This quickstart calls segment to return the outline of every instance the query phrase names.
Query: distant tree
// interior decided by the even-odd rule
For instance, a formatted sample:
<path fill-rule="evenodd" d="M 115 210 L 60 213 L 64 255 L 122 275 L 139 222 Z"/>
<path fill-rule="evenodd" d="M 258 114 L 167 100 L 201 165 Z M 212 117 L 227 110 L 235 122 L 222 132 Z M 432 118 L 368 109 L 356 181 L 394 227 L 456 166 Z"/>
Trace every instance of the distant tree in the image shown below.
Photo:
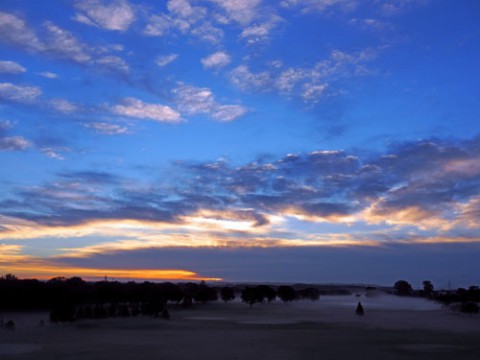
<path fill-rule="evenodd" d="M 19 279 L 14 275 L 9 273 L 10 274 L 7 274 L 3 277 L 1 278 L 7 281 L 15 281 Z"/>
<path fill-rule="evenodd" d="M 277 292 L 271 287 L 267 285 L 260 285 L 256 287 L 256 291 L 258 292 L 258 296 L 262 298 L 262 302 L 266 300 L 270 303 L 275 300 L 277 296 Z"/>
<path fill-rule="evenodd" d="M 361 303 L 362 302 L 358 302 L 356 309 L 355 314 L 359 316 L 363 316 L 364 314 L 364 309 Z"/>
<path fill-rule="evenodd" d="M 460 311 L 464 313 L 473 313 L 477 314 L 480 312 L 480 308 L 478 304 L 476 302 L 470 301 L 466 301 L 468 302 L 462 302 L 460 306 Z"/>
<path fill-rule="evenodd" d="M 313 287 L 310 287 L 300 290 L 299 295 L 304 299 L 309 299 L 313 301 L 315 301 L 319 300 L 320 296 L 320 292 L 319 289 Z"/>
<path fill-rule="evenodd" d="M 403 280 L 399 280 L 394 284 L 394 288 L 396 291 L 397 295 L 405 296 L 406 295 L 411 295 L 412 291 L 413 291 L 412 286 L 407 281 Z"/>
<path fill-rule="evenodd" d="M 246 286 L 242 291 L 241 296 L 242 302 L 249 304 L 251 308 L 255 303 L 261 302 L 263 301 L 263 297 L 259 291 L 258 292 L 258 287 L 252 287 Z"/>
<path fill-rule="evenodd" d="M 426 280 L 424 281 L 423 282 L 423 290 L 426 296 L 430 296 L 432 295 L 434 291 L 434 287 L 430 280 Z"/>
<path fill-rule="evenodd" d="M 293 287 L 284 285 L 285 286 L 279 286 L 277 291 L 278 295 L 279 298 L 284 302 L 290 302 L 294 300 L 295 298 L 295 291 Z"/>
<path fill-rule="evenodd" d="M 234 288 L 226 286 L 221 288 L 220 295 L 221 299 L 226 303 L 229 301 L 234 300 L 235 298 L 235 292 Z"/>
<path fill-rule="evenodd" d="M 217 291 L 214 287 L 210 287 L 203 281 L 199 284 L 197 293 L 194 296 L 194 300 L 198 302 L 205 303 L 218 300 L 218 296 Z"/>
<path fill-rule="evenodd" d="M 55 323 L 58 322 L 73 322 L 75 319 L 76 310 L 73 302 L 65 299 L 66 300 L 60 301 L 53 306 L 50 312 L 50 321 Z"/>

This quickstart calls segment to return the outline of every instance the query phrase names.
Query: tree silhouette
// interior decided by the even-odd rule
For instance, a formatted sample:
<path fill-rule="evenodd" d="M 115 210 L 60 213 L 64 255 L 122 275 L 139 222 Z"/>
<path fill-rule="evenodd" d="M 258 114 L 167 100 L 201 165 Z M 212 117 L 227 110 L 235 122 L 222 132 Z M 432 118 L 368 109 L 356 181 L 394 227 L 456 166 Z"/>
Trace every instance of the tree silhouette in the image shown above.
<path fill-rule="evenodd" d="M 234 288 L 226 286 L 227 287 L 222 287 L 220 293 L 221 299 L 226 303 L 231 300 L 235 299 L 235 292 Z"/>
<path fill-rule="evenodd" d="M 294 300 L 295 298 L 295 291 L 293 287 L 292 286 L 288 286 L 284 285 L 283 286 L 279 286 L 277 291 L 278 295 L 279 298 L 284 302 L 290 302 Z"/>
<path fill-rule="evenodd" d="M 362 302 L 358 302 L 355 312 L 355 314 L 359 316 L 363 316 L 364 314 L 364 309 L 361 303 Z"/>
<path fill-rule="evenodd" d="M 267 285 L 260 285 L 256 287 L 256 291 L 258 292 L 258 296 L 262 298 L 262 302 L 266 299 L 270 304 L 273 300 L 274 301 L 277 296 L 277 294 L 275 290 L 271 287 Z"/>
<path fill-rule="evenodd" d="M 412 291 L 412 287 L 407 281 L 403 280 L 398 280 L 394 285 L 394 289 L 395 289 L 397 294 L 400 295 L 404 296 L 407 295 L 411 295 Z"/>
<path fill-rule="evenodd" d="M 304 299 L 309 299 L 313 301 L 315 301 L 319 300 L 320 296 L 320 291 L 316 288 L 312 287 L 308 287 L 299 291 L 299 296 Z"/>
<path fill-rule="evenodd" d="M 434 287 L 430 280 L 426 280 L 424 281 L 423 282 L 423 290 L 426 296 L 430 296 L 433 295 L 434 289 Z"/>
<path fill-rule="evenodd" d="M 242 291 L 241 296 L 242 302 L 249 304 L 251 308 L 255 303 L 256 303 L 264 301 L 263 300 L 263 296 L 259 290 L 258 291 L 258 287 L 252 287 L 246 286 Z"/>

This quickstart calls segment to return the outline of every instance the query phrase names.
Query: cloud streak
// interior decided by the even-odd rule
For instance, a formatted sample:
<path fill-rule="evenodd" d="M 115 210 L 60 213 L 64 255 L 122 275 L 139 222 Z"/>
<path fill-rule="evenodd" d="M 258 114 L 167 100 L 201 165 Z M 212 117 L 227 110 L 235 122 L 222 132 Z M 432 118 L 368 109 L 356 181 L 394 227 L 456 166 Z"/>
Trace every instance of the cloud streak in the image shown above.
<path fill-rule="evenodd" d="M 129 97 L 124 99 L 121 104 L 115 105 L 111 107 L 111 111 L 115 114 L 128 117 L 151 120 L 161 122 L 177 123 L 182 121 L 181 114 L 168 106 L 160 104 L 146 103 L 138 99 Z"/>

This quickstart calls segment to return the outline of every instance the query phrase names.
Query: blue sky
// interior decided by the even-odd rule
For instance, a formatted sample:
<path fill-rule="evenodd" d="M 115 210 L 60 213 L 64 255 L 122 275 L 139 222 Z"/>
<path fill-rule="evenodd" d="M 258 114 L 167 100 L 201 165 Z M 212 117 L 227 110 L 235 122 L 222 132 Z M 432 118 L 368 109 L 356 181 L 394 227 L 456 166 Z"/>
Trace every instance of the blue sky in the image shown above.
<path fill-rule="evenodd" d="M 0 273 L 12 272 L 23 277 L 83 276 L 90 279 L 108 273 L 117 278 L 154 279 L 223 279 L 227 281 L 282 281 L 391 283 L 405 276 L 416 285 L 427 278 L 444 287 L 449 281 L 462 287 L 480 281 L 474 255 L 479 255 L 480 171 L 479 103 L 480 81 L 476 65 L 480 62 L 480 6 L 476 1 L 430 0 L 173 0 L 156 2 L 125 0 L 32 1 L 4 0 L 0 5 L 0 159 L 3 170 L 0 179 Z"/>

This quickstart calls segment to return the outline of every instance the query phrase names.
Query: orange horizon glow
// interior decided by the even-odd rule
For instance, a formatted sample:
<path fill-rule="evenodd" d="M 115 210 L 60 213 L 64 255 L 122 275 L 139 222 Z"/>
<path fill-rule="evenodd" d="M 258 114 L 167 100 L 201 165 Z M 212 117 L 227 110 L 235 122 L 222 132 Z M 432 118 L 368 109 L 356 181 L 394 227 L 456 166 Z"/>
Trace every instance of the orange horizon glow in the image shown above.
<path fill-rule="evenodd" d="M 69 267 L 39 266 L 23 266 L 11 266 L 6 273 L 11 273 L 20 278 L 35 278 L 41 280 L 46 280 L 57 277 L 63 277 L 67 278 L 76 276 L 87 279 L 110 278 L 138 280 L 185 281 L 219 281 L 223 280 L 222 278 L 210 277 L 204 277 L 193 271 L 178 269 L 101 269 L 91 268 Z"/>

